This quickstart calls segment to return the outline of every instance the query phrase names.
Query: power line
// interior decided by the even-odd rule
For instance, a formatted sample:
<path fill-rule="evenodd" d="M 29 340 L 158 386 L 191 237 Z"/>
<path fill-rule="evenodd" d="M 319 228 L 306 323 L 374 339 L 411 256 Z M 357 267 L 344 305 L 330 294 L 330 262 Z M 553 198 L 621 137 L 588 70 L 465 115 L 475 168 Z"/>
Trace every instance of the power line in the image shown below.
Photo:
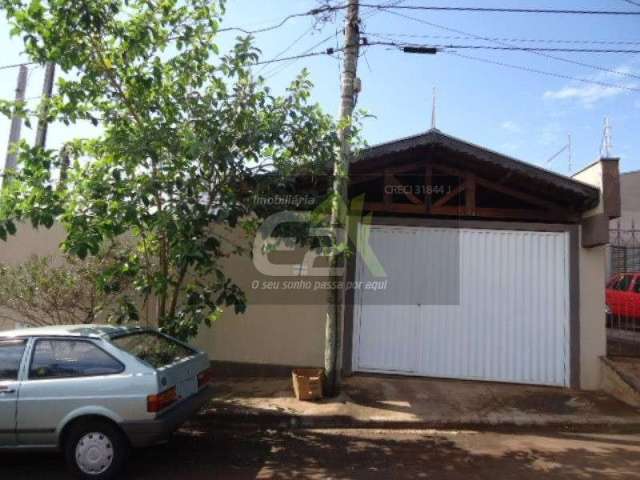
<path fill-rule="evenodd" d="M 482 62 L 519 70 L 565 79 L 584 83 L 593 84 L 610 88 L 614 88 L 632 91 L 636 92 L 640 92 L 640 88 L 635 88 L 635 87 L 609 83 L 596 80 L 592 80 L 575 77 L 558 73 L 545 71 L 536 69 L 530 67 L 522 66 L 485 58 L 466 55 L 450 51 L 445 51 L 445 53 L 463 58 Z"/>
<path fill-rule="evenodd" d="M 640 3 L 637 2 L 633 0 L 621 0 L 627 3 L 635 6 L 640 7 Z"/>
<path fill-rule="evenodd" d="M 305 55 L 311 52 L 316 48 L 325 43 L 337 37 L 340 32 L 336 32 L 321 40 L 304 51 L 299 55 Z M 273 70 L 267 75 L 264 77 L 267 79 L 271 78 L 276 75 L 295 64 L 300 58 L 298 58 L 290 61 L 288 64 L 281 66 L 281 68 Z M 341 48 L 336 48 L 332 49 L 326 49 L 325 52 L 326 54 L 330 55 L 335 52 L 341 51 Z M 330 50 L 334 50 L 331 53 Z"/>
<path fill-rule="evenodd" d="M 595 80 L 580 78 L 554 72 L 550 72 L 533 68 L 484 58 L 461 54 L 453 51 L 444 50 L 443 52 L 463 58 L 501 66 L 505 67 L 553 77 L 606 87 L 638 92 L 640 92 L 640 88 L 636 88 L 632 86 L 621 85 Z M 256 64 L 276 63 L 291 60 L 323 55 L 330 55 L 339 51 L 343 51 L 343 48 L 336 49 L 330 48 L 322 51 L 311 52 L 294 56 L 256 62 Z M 384 43 L 372 43 L 364 46 L 369 46 L 384 45 Z M 397 45 L 391 45 L 397 48 Z"/>
<path fill-rule="evenodd" d="M 238 31 L 249 35 L 274 30 L 281 27 L 290 20 L 295 18 L 307 16 L 315 16 L 324 13 L 328 13 L 347 8 L 346 5 L 331 6 L 327 5 L 327 6 L 315 8 L 308 11 L 292 14 L 285 17 L 279 22 L 273 25 L 266 27 L 253 30 L 248 30 L 241 27 L 233 27 L 221 28 L 216 32 Z"/>
<path fill-rule="evenodd" d="M 640 11 L 631 10 L 587 10 L 553 9 L 513 8 L 469 7 L 422 6 L 401 5 L 403 0 L 385 4 L 359 4 L 362 7 L 378 10 L 394 9 L 413 10 L 439 11 L 494 13 L 521 13 L 554 14 L 597 15 L 632 16 L 640 15 Z M 306 16 L 314 16 L 339 11 L 347 8 L 346 4 L 340 5 L 329 5 L 289 15 L 285 17 L 280 21 L 273 25 L 257 29 L 251 30 L 240 27 L 230 27 L 219 29 L 218 32 L 237 31 L 247 34 L 253 34 L 267 32 L 281 27 L 290 20 L 296 18 Z"/>
<path fill-rule="evenodd" d="M 558 73 L 541 70 L 533 68 L 484 58 L 461 54 L 453 51 L 445 50 L 440 51 L 463 58 L 482 62 L 533 73 L 585 83 L 597 85 L 609 88 L 613 88 L 637 92 L 640 92 L 640 88 L 636 88 L 632 86 L 621 85 L 597 80 L 586 79 Z M 331 55 L 343 50 L 343 48 L 329 48 L 323 51 L 308 52 L 293 56 L 274 59 L 256 62 L 256 65 L 282 62 L 292 60 L 324 55 Z M 392 46 L 396 48 L 403 48 L 403 45 L 391 42 L 373 42 L 363 46 L 374 46 L 378 45 L 385 46 Z"/>
<path fill-rule="evenodd" d="M 628 72 L 624 72 L 584 62 L 557 56 L 547 53 L 536 51 L 531 51 L 530 53 L 555 60 L 588 68 L 627 77 L 636 78 L 640 78 L 639 76 Z M 483 36 L 438 24 L 397 12 L 388 11 L 388 13 L 423 24 L 439 29 L 463 35 L 468 35 L 484 41 L 490 41 L 502 45 L 508 45 L 510 44 L 497 40 L 492 40 L 488 37 Z"/>
<path fill-rule="evenodd" d="M 314 29 L 314 26 L 312 25 L 304 32 L 292 42 L 284 49 L 277 54 L 274 58 L 279 58 L 284 54 L 286 53 L 297 44 Z M 266 67 L 264 66 L 259 69 L 257 73 L 259 73 L 265 69 Z"/>
<path fill-rule="evenodd" d="M 487 45 L 451 44 L 434 44 L 424 45 L 390 41 L 385 42 L 369 42 L 369 45 L 381 45 L 397 47 L 425 47 L 436 48 L 440 50 L 457 49 L 495 50 L 504 51 L 546 52 L 547 51 L 555 52 L 578 53 L 621 53 L 636 54 L 640 53 L 640 49 L 607 49 L 585 48 L 564 48 L 542 47 L 499 46 Z"/>
<path fill-rule="evenodd" d="M 469 7 L 420 6 L 401 5 L 402 1 L 398 1 L 388 4 L 360 4 L 360 6 L 376 10 L 399 9 L 410 10 L 440 11 L 494 13 L 522 13 L 555 14 L 598 15 L 633 16 L 640 15 L 640 11 L 616 10 L 586 10 L 552 9 L 511 8 Z M 306 16 L 314 16 L 339 11 L 347 8 L 346 4 L 340 5 L 329 5 L 289 15 L 273 25 L 257 29 L 250 30 L 240 27 L 229 27 L 219 29 L 216 33 L 232 31 L 237 31 L 249 35 L 270 31 L 281 27 L 290 20 L 296 18 Z"/>
<path fill-rule="evenodd" d="M 296 63 L 299 59 L 307 57 L 301 57 L 290 61 L 285 65 L 276 68 L 265 74 L 265 79 L 272 78 Z M 308 53 L 334 38 L 337 38 L 339 34 L 339 30 L 324 39 L 313 45 L 301 53 L 300 55 L 304 55 Z M 377 15 L 384 10 L 374 9 L 361 16 L 363 21 Z M 407 1 L 405 0 L 396 0 L 383 6 L 387 7 L 396 6 Z M 289 50 L 291 47 L 290 45 L 283 53 Z M 273 58 L 277 58 L 281 55 L 277 55 Z M 334 50 L 337 52 L 339 47 Z M 295 40 L 294 44 L 298 42 Z"/>
<path fill-rule="evenodd" d="M 522 38 L 498 37 L 483 37 L 479 37 L 488 41 L 501 42 L 543 43 L 572 44 L 586 44 L 609 45 L 640 45 L 640 40 L 633 41 L 613 40 L 597 40 L 575 39 L 544 39 Z M 387 32 L 367 32 L 368 35 L 375 35 L 387 37 L 422 38 L 429 38 L 451 40 L 467 40 L 478 39 L 478 36 L 470 35 L 447 35 L 425 34 L 385 33 Z"/>
<path fill-rule="evenodd" d="M 464 11 L 469 12 L 492 13 L 525 13 L 548 14 L 564 14 L 587 15 L 599 15 L 636 16 L 640 15 L 640 11 L 632 10 L 582 10 L 560 9 L 545 9 L 523 8 L 513 8 L 471 7 L 457 7 L 437 6 L 397 5 L 387 6 L 372 4 L 361 4 L 362 7 L 389 9 L 418 10 L 433 11 L 452 11 L 457 12 Z M 341 7 L 332 7 L 336 9 Z"/>
<path fill-rule="evenodd" d="M 303 53 L 287 57 L 275 58 L 267 60 L 255 62 L 252 66 L 258 65 L 269 64 L 301 59 L 311 57 L 325 55 L 330 55 L 344 50 L 344 48 L 329 48 L 323 51 Z"/>

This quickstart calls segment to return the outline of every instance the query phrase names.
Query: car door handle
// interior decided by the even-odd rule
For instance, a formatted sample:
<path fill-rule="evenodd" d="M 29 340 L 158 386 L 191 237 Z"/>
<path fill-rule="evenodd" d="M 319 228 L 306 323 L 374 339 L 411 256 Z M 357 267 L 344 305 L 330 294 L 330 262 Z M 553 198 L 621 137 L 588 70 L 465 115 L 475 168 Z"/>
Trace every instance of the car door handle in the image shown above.
<path fill-rule="evenodd" d="M 16 391 L 15 389 L 11 389 L 7 387 L 0 387 L 0 394 L 6 394 L 15 393 Z"/>

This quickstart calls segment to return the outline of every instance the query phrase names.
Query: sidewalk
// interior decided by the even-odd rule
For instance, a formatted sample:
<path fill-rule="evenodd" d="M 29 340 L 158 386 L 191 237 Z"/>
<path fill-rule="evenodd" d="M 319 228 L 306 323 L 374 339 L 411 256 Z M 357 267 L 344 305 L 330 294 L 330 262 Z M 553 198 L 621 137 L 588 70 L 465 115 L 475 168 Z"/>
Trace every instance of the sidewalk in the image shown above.
<path fill-rule="evenodd" d="M 267 428 L 383 428 L 420 429 L 439 428 L 501 430 L 542 428 L 584 431 L 640 432 L 640 410 L 632 408 L 602 392 L 582 392 L 559 388 L 466 381 L 373 375 L 357 375 L 344 380 L 342 392 L 338 397 L 317 402 L 300 402 L 294 398 L 290 378 L 232 378 L 220 380 L 214 385 L 218 393 L 198 420 L 224 427 L 259 426 Z"/>

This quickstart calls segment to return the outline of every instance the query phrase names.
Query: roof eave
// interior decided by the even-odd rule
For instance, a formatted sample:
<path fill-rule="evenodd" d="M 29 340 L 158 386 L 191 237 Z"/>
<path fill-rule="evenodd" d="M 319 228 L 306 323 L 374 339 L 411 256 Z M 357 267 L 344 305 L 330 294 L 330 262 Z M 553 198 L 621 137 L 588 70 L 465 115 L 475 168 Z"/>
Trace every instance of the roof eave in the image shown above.
<path fill-rule="evenodd" d="M 510 170 L 551 184 L 558 188 L 570 191 L 583 198 L 583 209 L 587 210 L 597 205 L 599 201 L 599 190 L 595 187 L 577 180 L 492 150 L 443 133 L 435 128 L 424 133 L 407 137 L 397 140 L 372 146 L 361 151 L 354 161 L 355 164 L 366 161 L 433 145 L 439 145 Z"/>

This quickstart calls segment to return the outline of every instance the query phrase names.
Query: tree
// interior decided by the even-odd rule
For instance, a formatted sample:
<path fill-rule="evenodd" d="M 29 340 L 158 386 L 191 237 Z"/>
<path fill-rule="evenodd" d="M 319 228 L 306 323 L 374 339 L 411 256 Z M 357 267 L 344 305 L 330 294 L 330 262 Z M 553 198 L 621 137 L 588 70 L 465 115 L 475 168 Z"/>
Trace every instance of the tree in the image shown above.
<path fill-rule="evenodd" d="M 80 261 L 74 257 L 55 259 L 48 256 L 42 257 L 34 256 L 19 265 L 0 265 L 0 319 L 35 326 L 92 323 L 96 321 L 117 320 L 123 316 L 131 317 L 134 300 L 128 294 L 128 285 L 111 285 L 102 289 L 100 285 L 101 272 L 118 259 L 113 251 L 86 261 Z"/>
<path fill-rule="evenodd" d="M 184 338 L 195 335 L 201 323 L 210 324 L 226 305 L 242 312 L 246 297 L 221 268 L 221 258 L 246 251 L 244 245 L 231 242 L 225 232 L 252 214 L 251 201 L 256 175 L 269 171 L 285 178 L 293 172 L 322 170 L 333 160 L 338 145 L 333 120 L 310 101 L 311 84 L 305 72 L 296 78 L 283 95 L 275 95 L 250 69 L 260 58 L 249 37 L 239 38 L 231 51 L 221 54 L 215 42 L 225 4 L 209 0 L 88 0 L 78 1 L 0 0 L 13 26 L 12 32 L 23 37 L 27 54 L 36 62 L 55 62 L 64 73 L 50 102 L 39 107 L 50 119 L 70 125 L 87 120 L 100 128 L 98 138 L 74 140 L 66 151 L 74 158 L 63 184 L 57 184 L 57 173 L 64 164 L 62 152 L 18 145 L 19 168 L 9 174 L 10 182 L 0 196 L 0 239 L 15 233 L 18 222 L 29 221 L 36 227 L 62 222 L 67 232 L 63 250 L 82 259 L 99 253 L 105 243 L 130 235 L 133 248 L 125 260 L 101 272 L 101 284 L 108 285 L 126 278 L 142 298 L 157 297 L 157 321 L 166 331 Z M 5 101 L 0 107 L 4 113 L 18 110 L 27 116 L 34 113 Z"/>

